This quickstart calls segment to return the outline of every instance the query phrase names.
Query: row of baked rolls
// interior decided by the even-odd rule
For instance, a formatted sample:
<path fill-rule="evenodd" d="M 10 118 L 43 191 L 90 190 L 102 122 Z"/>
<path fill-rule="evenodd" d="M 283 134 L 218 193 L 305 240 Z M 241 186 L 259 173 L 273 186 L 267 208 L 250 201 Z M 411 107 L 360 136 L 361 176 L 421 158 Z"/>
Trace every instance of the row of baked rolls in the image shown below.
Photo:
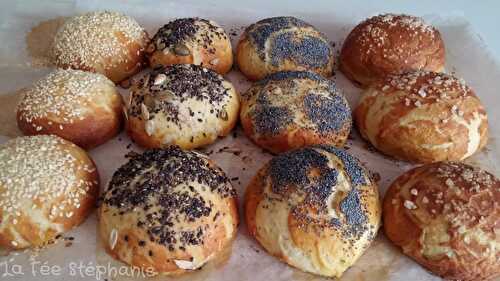
<path fill-rule="evenodd" d="M 163 274 L 178 274 L 199 268 L 218 257 L 226 247 L 230 247 L 236 235 L 238 219 L 236 192 L 222 170 L 204 155 L 194 151 L 186 151 L 174 146 L 163 149 L 153 149 L 133 156 L 115 172 L 104 195 L 99 212 L 99 232 L 107 252 L 113 257 L 127 264 Z"/>

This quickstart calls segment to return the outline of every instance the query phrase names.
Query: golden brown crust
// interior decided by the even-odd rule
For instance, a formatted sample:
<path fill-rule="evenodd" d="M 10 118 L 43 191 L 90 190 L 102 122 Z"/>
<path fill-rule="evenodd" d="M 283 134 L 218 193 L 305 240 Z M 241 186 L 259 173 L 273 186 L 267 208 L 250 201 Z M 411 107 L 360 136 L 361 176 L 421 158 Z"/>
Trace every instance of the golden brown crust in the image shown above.
<path fill-rule="evenodd" d="M 151 150 L 136 156 L 116 172 L 105 195 L 99 213 L 99 233 L 107 252 L 116 259 L 130 265 L 153 270 L 153 272 L 169 275 L 175 275 L 197 269 L 215 258 L 232 243 L 236 235 L 238 222 L 237 200 L 235 191 L 221 170 L 205 156 L 195 152 L 182 151 L 177 147 L 172 147 L 162 150 Z M 137 165 L 141 166 L 140 170 L 136 170 Z M 149 183 L 153 178 L 154 184 Z"/>
<path fill-rule="evenodd" d="M 322 145 L 303 148 L 282 154 L 274 158 L 259 170 L 247 187 L 245 197 L 245 214 L 249 233 L 259 242 L 268 253 L 291 265 L 304 271 L 324 276 L 338 277 L 359 258 L 375 236 L 380 224 L 381 210 L 377 187 L 369 178 L 366 171 L 357 160 L 342 150 L 331 146 Z"/>
<path fill-rule="evenodd" d="M 0 246 L 11 249 L 20 249 L 30 247 L 40 247 L 51 243 L 56 236 L 64 233 L 81 224 L 94 209 L 99 189 L 99 176 L 95 165 L 86 152 L 77 146 L 58 137 L 42 135 L 38 136 L 17 138 L 8 142 L 0 147 L 0 158 L 4 161 L 0 175 L 0 200 L 3 206 L 0 210 Z M 34 183 L 27 188 L 20 180 L 20 176 L 26 182 Z M 21 164 L 26 161 L 30 161 L 30 165 Z M 15 149 L 18 156 L 11 155 Z M 14 159 L 9 162 L 5 159 Z"/>
<path fill-rule="evenodd" d="M 254 81 L 262 79 L 268 75 L 274 73 L 281 71 L 310 71 L 326 77 L 332 76 L 334 61 L 333 50 L 329 44 L 325 36 L 317 30 L 311 25 L 296 18 L 290 17 L 275 17 L 262 20 L 249 26 L 241 36 L 237 47 L 236 56 L 236 60 L 239 68 L 244 75 L 249 79 Z"/>
<path fill-rule="evenodd" d="M 146 50 L 150 65 L 152 68 L 160 66 L 168 66 L 174 64 L 193 64 L 200 65 L 213 70 L 221 74 L 225 74 L 230 71 L 233 63 L 233 57 L 231 43 L 225 31 L 215 22 L 203 19 L 195 18 L 183 18 L 171 22 L 162 27 L 153 38 Z"/>
<path fill-rule="evenodd" d="M 133 18 L 114 12 L 92 12 L 68 19 L 56 34 L 52 48 L 52 56 L 55 66 L 62 68 L 70 68 L 99 73 L 104 75 L 114 82 L 117 83 L 139 72 L 143 67 L 145 56 L 145 49 L 149 39 L 147 34 Z"/>
<path fill-rule="evenodd" d="M 226 136 L 236 124 L 239 112 L 239 98 L 233 85 L 215 72 L 197 65 L 174 65 L 157 69 L 134 83 L 131 88 L 131 98 L 127 105 L 127 132 L 135 142 L 144 147 L 151 148 L 165 147 L 174 144 L 186 149 L 190 149 L 207 145 L 212 143 L 219 137 Z"/>
<path fill-rule="evenodd" d="M 327 144 L 342 147 L 346 141 L 352 124 L 351 112 L 348 102 L 341 93 L 336 90 L 334 83 L 314 73 L 292 71 L 294 72 L 279 72 L 268 76 L 265 80 L 255 83 L 242 97 L 240 119 L 245 134 L 256 144 L 274 153 L 278 153 L 314 144 Z"/>
<path fill-rule="evenodd" d="M 384 209 L 384 224 L 385 232 L 389 239 L 402 248 L 403 252 L 434 273 L 446 279 L 455 280 L 484 280 L 491 279 L 500 274 L 498 263 L 500 257 L 499 242 L 498 238 L 500 207 L 498 203 L 500 199 L 500 182 L 492 175 L 479 169 L 457 162 L 440 162 L 415 168 L 403 174 L 393 182 L 385 196 L 383 205 Z"/>
<path fill-rule="evenodd" d="M 346 77 L 364 87 L 377 80 L 389 74 L 401 74 L 412 70 L 443 71 L 445 62 L 445 50 L 444 43 L 438 30 L 428 25 L 420 18 L 407 15 L 384 14 L 367 19 L 356 26 L 350 33 L 344 42 L 340 55 L 340 69 Z"/>
<path fill-rule="evenodd" d="M 488 137 L 488 124 L 486 112 L 480 101 L 473 91 L 463 81 L 446 74 L 420 71 L 401 75 L 389 76 L 370 86 L 364 93 L 354 113 L 357 126 L 362 136 L 383 153 L 401 159 L 414 162 L 425 163 L 449 160 L 454 161 L 462 160 L 472 155 L 486 145 Z"/>
<path fill-rule="evenodd" d="M 34 86 L 23 93 L 24 97 L 18 107 L 17 114 L 17 123 L 20 130 L 26 135 L 55 134 L 86 149 L 92 148 L 104 143 L 119 133 L 122 127 L 123 117 L 123 108 L 122 99 L 112 82 L 102 75 L 75 70 L 65 70 L 59 69 L 37 82 Z"/>

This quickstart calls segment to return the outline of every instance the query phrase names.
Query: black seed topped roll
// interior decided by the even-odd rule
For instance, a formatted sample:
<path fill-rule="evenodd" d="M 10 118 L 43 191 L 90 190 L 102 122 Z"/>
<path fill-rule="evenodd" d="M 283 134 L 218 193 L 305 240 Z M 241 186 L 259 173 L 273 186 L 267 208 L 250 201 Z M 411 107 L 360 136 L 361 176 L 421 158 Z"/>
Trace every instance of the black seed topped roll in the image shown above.
<path fill-rule="evenodd" d="M 174 64 L 185 63 L 190 63 L 207 67 L 214 70 L 219 73 L 224 74 L 230 70 L 233 62 L 232 47 L 228 36 L 222 28 L 216 23 L 209 20 L 197 18 L 181 18 L 170 22 L 160 28 L 151 41 L 147 49 L 148 58 L 152 67 L 161 65 L 165 66 Z"/>
<path fill-rule="evenodd" d="M 236 192 L 222 170 L 216 166 L 205 155 L 192 151 L 184 151 L 174 145 L 168 148 L 148 150 L 142 154 L 133 155 L 130 160 L 116 171 L 103 197 L 103 201 L 100 211 L 100 234 L 108 253 L 115 258 L 128 264 L 145 268 L 152 267 L 156 272 L 169 274 L 178 273 L 199 268 L 223 250 L 235 237 L 238 221 Z"/>
<path fill-rule="evenodd" d="M 259 146 L 276 153 L 313 144 L 329 144 L 339 146 L 343 146 L 350 132 L 352 122 L 351 111 L 348 103 L 344 96 L 336 90 L 335 83 L 317 74 L 309 72 L 290 71 L 275 73 L 256 83 L 242 96 L 242 106 L 240 114 L 241 123 L 247 136 Z"/>
<path fill-rule="evenodd" d="M 141 146 L 152 148 L 164 147 L 173 144 L 189 149 L 209 144 L 216 140 L 218 136 L 226 136 L 234 126 L 238 118 L 239 104 L 238 96 L 232 84 L 215 72 L 201 66 L 189 64 L 181 64 L 165 67 L 158 67 L 132 84 L 130 98 L 127 104 L 127 130 L 130 136 Z"/>
<path fill-rule="evenodd" d="M 267 251 L 287 263 L 304 271 L 330 277 L 338 277 L 360 257 L 374 238 L 380 225 L 381 208 L 376 184 L 371 180 L 367 171 L 358 160 L 341 149 L 332 146 L 323 145 L 307 147 L 288 152 L 274 158 L 259 171 L 247 188 L 245 199 L 245 209 L 247 224 L 250 232 Z"/>
<path fill-rule="evenodd" d="M 265 19 L 251 25 L 246 29 L 239 42 L 237 52 L 237 61 L 240 69 L 250 80 L 259 80 L 272 73 L 288 70 L 307 70 L 312 71 L 324 76 L 331 76 L 333 69 L 333 50 L 325 36 L 317 30 L 311 25 L 299 19 L 292 17 L 275 17 Z"/>

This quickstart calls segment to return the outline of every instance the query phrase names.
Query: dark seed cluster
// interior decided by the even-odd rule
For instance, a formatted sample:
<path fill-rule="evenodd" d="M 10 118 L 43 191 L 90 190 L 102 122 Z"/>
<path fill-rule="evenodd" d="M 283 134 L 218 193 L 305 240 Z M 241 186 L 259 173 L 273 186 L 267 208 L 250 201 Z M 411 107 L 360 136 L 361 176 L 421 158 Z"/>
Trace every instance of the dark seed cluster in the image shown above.
<path fill-rule="evenodd" d="M 202 225 L 195 229 L 176 230 L 174 224 L 181 221 L 194 222 L 201 219 L 218 215 L 213 211 L 213 202 L 203 197 L 203 192 L 213 192 L 224 198 L 237 196 L 235 190 L 231 185 L 228 179 L 220 169 L 210 165 L 208 160 L 191 151 L 185 151 L 175 146 L 164 149 L 147 150 L 142 154 L 136 154 L 131 157 L 128 163 L 119 168 L 114 174 L 104 197 L 103 204 L 116 207 L 119 215 L 139 209 L 143 211 L 145 215 L 138 221 L 137 226 L 146 229 L 152 242 L 163 244 L 173 251 L 174 249 L 202 243 L 205 231 L 209 225 Z M 188 187 L 179 188 L 180 184 Z"/>
<path fill-rule="evenodd" d="M 320 134 L 338 131 L 346 128 L 350 128 L 352 124 L 351 112 L 347 100 L 343 97 L 337 94 L 330 97 L 326 97 L 313 94 L 307 94 L 304 99 L 304 106 L 305 112 L 309 119 L 316 124 L 316 125 Z"/>
<path fill-rule="evenodd" d="M 303 21 L 293 17 L 274 17 L 262 20 L 248 27 L 246 32 L 256 48 L 260 58 L 264 60 L 266 56 L 266 42 L 269 41 L 271 46 L 269 56 L 273 65 L 277 65 L 286 59 L 292 60 L 299 64 L 314 67 L 319 67 L 328 64 L 328 63 L 333 52 L 327 40 L 322 36 L 317 36 L 316 32 L 310 35 L 300 35 L 291 28 L 301 28 L 305 27 L 314 30 L 314 27 Z"/>
<path fill-rule="evenodd" d="M 335 89 L 335 84 L 333 81 L 326 79 L 323 77 L 315 73 L 306 71 L 283 71 L 279 72 L 276 72 L 269 75 L 265 78 L 255 83 L 258 85 L 266 84 L 270 81 L 277 81 L 295 79 L 309 79 L 311 80 L 320 82 L 321 81 L 325 81 L 332 84 L 333 89 Z"/>
<path fill-rule="evenodd" d="M 215 53 L 215 48 L 212 46 L 215 39 L 227 39 L 227 36 L 223 30 L 223 29 L 214 25 L 208 20 L 197 18 L 181 18 L 170 22 L 158 30 L 152 40 L 156 50 L 160 50 L 169 49 L 178 55 L 182 56 L 191 54 L 186 45 L 186 41 L 193 41 L 207 50 L 211 53 Z M 199 32 L 203 25 L 207 29 L 203 32 Z"/>
<path fill-rule="evenodd" d="M 353 172 L 353 163 L 358 164 L 353 157 L 337 148 L 328 146 L 319 146 L 315 147 L 304 148 L 282 154 L 272 159 L 268 167 L 268 173 L 271 179 L 271 188 L 273 192 L 282 196 L 283 200 L 289 200 L 294 192 L 304 196 L 304 201 L 294 205 L 292 209 L 294 216 L 302 225 L 306 226 L 312 223 L 318 227 L 343 227 L 340 219 L 330 219 L 326 220 L 320 216 L 311 217 L 310 212 L 311 208 L 324 215 L 328 210 L 327 199 L 336 189 L 338 175 L 339 171 L 335 168 L 329 167 L 329 160 L 325 154 L 330 152 L 338 156 L 344 162 L 345 170 L 349 176 L 355 174 L 351 179 L 353 183 L 352 189 L 340 203 L 339 209 L 346 217 L 346 224 L 343 233 L 347 236 L 357 236 L 369 229 L 366 225 L 367 221 L 367 216 L 362 206 L 357 184 L 359 184 L 358 171 Z"/>
<path fill-rule="evenodd" d="M 167 120 L 179 124 L 179 108 L 172 101 L 177 101 L 177 104 L 186 102 L 189 99 L 204 101 L 215 108 L 209 112 L 222 119 L 227 118 L 227 113 L 221 105 L 229 95 L 228 90 L 223 84 L 224 78 L 213 71 L 197 65 L 187 64 L 179 64 L 154 69 L 151 73 L 146 75 L 136 82 L 137 83 L 132 102 L 128 111 L 131 116 L 143 118 L 142 114 L 141 103 L 147 107 L 149 114 L 149 119 L 153 119 L 155 114 L 161 111 L 167 116 Z M 190 110 L 191 116 L 194 116 L 196 112 Z M 158 83 L 158 77 L 163 78 Z"/>
<path fill-rule="evenodd" d="M 276 35 L 271 44 L 270 54 L 271 62 L 273 65 L 277 66 L 285 60 L 291 60 L 301 65 L 305 65 L 311 67 L 320 67 L 328 64 L 330 59 L 331 51 L 330 45 L 323 39 L 311 36 L 305 36 L 302 38 L 297 38 L 294 33 L 289 32 Z"/>

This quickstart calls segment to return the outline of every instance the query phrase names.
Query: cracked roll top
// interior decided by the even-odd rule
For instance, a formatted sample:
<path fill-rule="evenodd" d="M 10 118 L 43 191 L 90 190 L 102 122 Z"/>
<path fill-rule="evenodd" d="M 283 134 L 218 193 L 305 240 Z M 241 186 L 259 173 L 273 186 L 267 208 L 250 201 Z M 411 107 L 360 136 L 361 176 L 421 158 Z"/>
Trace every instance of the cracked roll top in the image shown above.
<path fill-rule="evenodd" d="M 239 101 L 238 96 L 233 85 L 214 71 L 197 65 L 187 64 L 180 64 L 155 69 L 132 83 L 130 98 L 126 104 L 127 110 L 127 130 L 132 139 L 143 147 L 154 148 L 164 147 L 174 144 L 186 149 L 190 149 L 210 144 L 215 141 L 218 137 L 227 135 L 236 124 L 239 110 Z"/>
<path fill-rule="evenodd" d="M 417 167 L 403 174 L 395 180 L 389 188 L 384 199 L 384 223 L 385 233 L 391 241 L 401 248 L 403 252 L 430 271 L 448 280 L 488 280 L 500 276 L 499 260 L 500 256 L 500 181 L 488 172 L 459 162 L 440 162 Z"/>
<path fill-rule="evenodd" d="M 362 136 L 383 153 L 404 160 L 422 163 L 426 163 L 449 160 L 454 161 L 460 161 L 470 156 L 485 146 L 488 138 L 488 123 L 486 111 L 472 89 L 466 85 L 462 79 L 458 79 L 448 74 L 423 71 L 419 71 L 405 74 L 389 76 L 372 85 L 364 91 L 358 106 L 355 111 L 356 124 Z"/>
<path fill-rule="evenodd" d="M 207 262 L 215 258 L 225 247 L 229 247 L 236 235 L 238 220 L 236 192 L 222 170 L 204 155 L 193 151 L 184 151 L 174 145 L 168 148 L 148 150 L 143 153 L 132 156 L 130 160 L 116 171 L 103 198 L 99 213 L 100 217 L 100 234 L 108 254 L 130 265 L 146 268 L 152 268 L 156 273 L 177 274 L 200 268 Z"/>
<path fill-rule="evenodd" d="M 250 234 L 272 255 L 287 263 L 304 271 L 328 277 L 338 277 L 358 259 L 369 246 L 375 236 L 380 225 L 381 209 L 377 186 L 370 178 L 368 173 L 358 160 L 342 150 L 333 146 L 321 145 L 303 148 L 285 153 L 274 158 L 259 171 L 247 188 L 245 199 L 245 213 Z"/>
<path fill-rule="evenodd" d="M 83 222 L 94 208 L 99 188 L 99 177 L 95 165 L 86 152 L 74 144 L 54 135 L 41 135 L 35 136 L 18 137 L 0 145 L 0 246 L 9 249 L 20 249 L 32 247 L 42 247 L 52 243 L 57 237 Z"/>
<path fill-rule="evenodd" d="M 201 65 L 222 74 L 229 72 L 233 63 L 233 57 L 231 43 L 229 37 L 226 33 L 223 28 L 213 21 L 199 18 L 181 18 L 170 22 L 159 29 L 149 44 L 146 50 L 149 61 L 151 67 L 164 66 L 175 64 L 192 64 Z"/>
<path fill-rule="evenodd" d="M 69 69 L 57 69 L 37 82 L 31 88 L 22 91 L 23 97 L 17 108 L 17 123 L 20 130 L 26 135 L 52 134 L 57 135 L 86 149 L 90 149 L 103 143 L 114 137 L 121 130 L 123 115 L 123 106 L 121 97 L 112 81 L 101 74 Z"/>
<path fill-rule="evenodd" d="M 333 49 L 325 36 L 311 25 L 299 19 L 292 17 L 275 17 L 262 20 L 247 27 L 240 39 L 237 49 L 236 57 L 239 68 L 249 80 L 258 80 L 262 79 L 268 75 L 280 71 L 311 71 L 326 77 L 331 76 L 333 71 L 334 59 Z"/>
<path fill-rule="evenodd" d="M 383 14 L 367 19 L 356 26 L 350 33 L 344 42 L 340 55 L 340 70 L 351 80 L 365 87 L 372 82 L 389 74 L 400 74 L 415 70 L 423 70 L 440 72 L 444 69 L 445 61 L 445 50 L 444 43 L 438 30 L 427 24 L 420 18 L 408 15 Z"/>
<path fill-rule="evenodd" d="M 134 19 L 116 12 L 98 11 L 72 17 L 65 22 L 56 33 L 51 51 L 51 55 L 55 65 L 62 68 L 71 68 L 100 73 L 117 83 L 140 71 L 144 60 L 144 52 L 149 40 L 146 32 Z"/>
<path fill-rule="evenodd" d="M 272 152 L 277 153 L 314 144 L 327 144 L 339 146 L 343 146 L 349 134 L 352 123 L 351 111 L 348 103 L 344 96 L 337 90 L 334 82 L 312 72 L 288 71 L 274 73 L 253 85 L 242 97 L 240 118 L 245 134 L 258 145 Z"/>

